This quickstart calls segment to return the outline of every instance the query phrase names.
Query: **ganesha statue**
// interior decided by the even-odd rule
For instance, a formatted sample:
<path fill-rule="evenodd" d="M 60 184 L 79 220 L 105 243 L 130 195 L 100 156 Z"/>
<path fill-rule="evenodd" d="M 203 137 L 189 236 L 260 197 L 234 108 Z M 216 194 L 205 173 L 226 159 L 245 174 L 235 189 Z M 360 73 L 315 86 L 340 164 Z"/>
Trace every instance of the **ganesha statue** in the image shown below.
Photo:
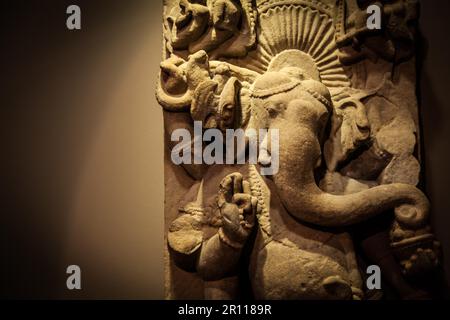
<path fill-rule="evenodd" d="M 168 0 L 164 2 L 164 53 L 155 96 L 163 109 L 166 134 L 165 178 L 166 182 L 166 298 L 171 299 L 232 299 L 241 298 L 264 299 L 408 299 L 431 298 L 434 293 L 423 283 L 439 266 L 439 244 L 434 237 L 429 223 L 430 203 L 418 186 L 420 169 L 419 132 L 415 86 L 410 83 L 415 61 L 405 46 L 396 46 L 397 37 L 363 32 L 355 27 L 355 17 L 360 18 L 371 1 L 341 0 L 206 0 L 202 1 Z M 366 269 L 368 265 L 378 265 L 384 283 L 393 293 L 385 293 L 382 288 L 367 288 Z M 378 58 L 372 37 L 383 39 L 392 51 L 401 50 L 403 59 Z M 383 4 L 386 14 L 395 15 L 400 9 L 414 17 L 411 1 L 398 0 Z M 231 136 L 242 141 L 229 145 L 229 133 L 239 131 L 244 134 Z M 192 139 L 179 140 L 180 128 Z M 397 34 L 391 25 L 386 34 Z M 183 161 L 174 161 L 174 155 L 180 156 Z"/>

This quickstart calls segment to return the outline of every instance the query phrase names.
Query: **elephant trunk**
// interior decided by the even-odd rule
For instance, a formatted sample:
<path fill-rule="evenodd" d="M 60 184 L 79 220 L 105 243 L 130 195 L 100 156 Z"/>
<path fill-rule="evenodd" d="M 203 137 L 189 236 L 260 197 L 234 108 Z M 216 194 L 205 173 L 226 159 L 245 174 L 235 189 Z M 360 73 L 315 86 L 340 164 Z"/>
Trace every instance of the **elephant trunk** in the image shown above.
<path fill-rule="evenodd" d="M 396 220 L 408 229 L 416 229 L 422 226 L 427 220 L 429 212 L 429 202 L 423 193 L 412 185 L 397 183 L 382 185 L 352 194 L 340 195 L 334 195 L 323 191 L 317 186 L 314 176 L 314 169 L 321 155 L 321 148 L 314 131 L 308 130 L 302 126 L 295 129 L 297 131 L 284 134 L 280 130 L 280 146 L 283 142 L 279 157 L 279 172 L 273 176 L 273 180 L 276 185 L 283 204 L 290 214 L 304 221 L 326 227 L 339 227 L 346 226 L 361 222 L 391 209 L 395 209 Z M 292 135 L 300 139 L 291 139 Z"/>
<path fill-rule="evenodd" d="M 335 195 L 324 192 L 314 183 L 296 187 L 291 185 L 287 188 L 280 190 L 280 196 L 285 206 L 292 215 L 304 221 L 326 227 L 339 227 L 351 225 L 368 219 L 390 209 L 395 208 L 395 215 L 398 222 L 402 224 L 407 228 L 416 229 L 422 226 L 427 220 L 429 211 L 429 202 L 423 193 L 412 185 L 398 183 L 382 185 L 366 190 L 357 193 L 345 195 Z"/>

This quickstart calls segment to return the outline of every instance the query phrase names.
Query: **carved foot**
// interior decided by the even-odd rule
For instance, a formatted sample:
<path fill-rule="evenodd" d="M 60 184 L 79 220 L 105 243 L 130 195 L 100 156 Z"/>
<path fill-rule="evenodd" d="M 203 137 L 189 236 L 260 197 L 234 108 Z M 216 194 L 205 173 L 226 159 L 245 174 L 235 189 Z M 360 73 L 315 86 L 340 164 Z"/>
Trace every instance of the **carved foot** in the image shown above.
<path fill-rule="evenodd" d="M 351 300 L 354 296 L 354 291 L 350 285 L 339 276 L 329 276 L 323 280 L 322 284 L 325 289 L 332 299 L 345 300 Z"/>

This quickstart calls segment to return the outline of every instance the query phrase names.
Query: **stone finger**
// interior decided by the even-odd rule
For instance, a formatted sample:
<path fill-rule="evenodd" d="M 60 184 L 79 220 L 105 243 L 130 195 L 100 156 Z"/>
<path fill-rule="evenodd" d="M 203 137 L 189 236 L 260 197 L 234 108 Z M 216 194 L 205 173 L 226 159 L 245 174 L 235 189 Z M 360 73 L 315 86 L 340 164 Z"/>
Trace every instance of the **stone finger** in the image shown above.
<path fill-rule="evenodd" d="M 243 178 L 241 174 L 239 173 L 234 173 L 233 176 L 233 194 L 242 193 L 242 182 Z"/>
<path fill-rule="evenodd" d="M 251 213 L 251 208 L 252 210 L 251 203 L 251 196 L 247 194 L 241 193 L 237 193 L 239 194 L 234 194 L 232 198 L 232 202 L 236 204 L 239 208 L 243 209 L 243 210 L 246 214 Z"/>
<path fill-rule="evenodd" d="M 251 190 L 250 183 L 248 181 L 244 180 L 242 183 L 243 189 L 243 193 L 251 195 L 249 194 L 251 194 Z"/>

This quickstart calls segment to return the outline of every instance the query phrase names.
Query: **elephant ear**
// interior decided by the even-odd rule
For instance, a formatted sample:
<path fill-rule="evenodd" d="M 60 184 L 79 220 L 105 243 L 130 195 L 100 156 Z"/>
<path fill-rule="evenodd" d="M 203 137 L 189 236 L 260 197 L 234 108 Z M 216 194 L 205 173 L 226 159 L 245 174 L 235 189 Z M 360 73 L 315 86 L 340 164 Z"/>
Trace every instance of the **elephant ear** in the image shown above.
<path fill-rule="evenodd" d="M 190 110 L 191 116 L 194 121 L 202 121 L 204 128 L 216 128 L 216 123 L 215 117 L 218 101 L 218 97 L 216 92 L 218 85 L 217 81 L 210 80 L 206 80 L 199 84 L 199 86 L 195 89 Z"/>
<path fill-rule="evenodd" d="M 332 90 L 333 108 L 330 137 L 325 143 L 324 148 L 324 155 L 326 164 L 329 171 L 335 171 L 339 165 L 347 160 L 359 147 L 368 142 L 370 138 L 370 125 L 367 117 L 364 99 L 375 95 L 380 89 L 384 83 L 379 86 L 371 89 L 365 90 L 349 88 L 345 88 L 341 90 Z"/>
<path fill-rule="evenodd" d="M 263 178 L 259 173 L 255 165 L 249 165 L 249 179 L 252 197 L 253 196 L 257 198 L 257 218 L 260 229 L 261 229 L 264 240 L 266 242 L 270 241 L 272 234 L 270 219 L 270 192 L 269 188 Z"/>
<path fill-rule="evenodd" d="M 202 122 L 205 129 L 212 128 L 217 128 L 223 131 L 227 129 L 233 129 L 241 127 L 243 120 L 245 117 L 242 113 L 242 107 L 240 103 L 240 93 L 242 86 L 239 80 L 235 77 L 230 77 L 224 84 L 220 94 L 218 94 L 220 83 L 214 80 L 207 80 L 201 83 L 194 91 L 190 112 L 193 120 Z"/>
<path fill-rule="evenodd" d="M 219 119 L 218 127 L 223 131 L 229 128 L 235 129 L 240 126 L 241 119 L 240 112 L 241 108 L 239 104 L 239 95 L 241 87 L 241 84 L 236 77 L 231 77 L 226 83 L 220 96 L 218 107 L 218 121 Z"/>

